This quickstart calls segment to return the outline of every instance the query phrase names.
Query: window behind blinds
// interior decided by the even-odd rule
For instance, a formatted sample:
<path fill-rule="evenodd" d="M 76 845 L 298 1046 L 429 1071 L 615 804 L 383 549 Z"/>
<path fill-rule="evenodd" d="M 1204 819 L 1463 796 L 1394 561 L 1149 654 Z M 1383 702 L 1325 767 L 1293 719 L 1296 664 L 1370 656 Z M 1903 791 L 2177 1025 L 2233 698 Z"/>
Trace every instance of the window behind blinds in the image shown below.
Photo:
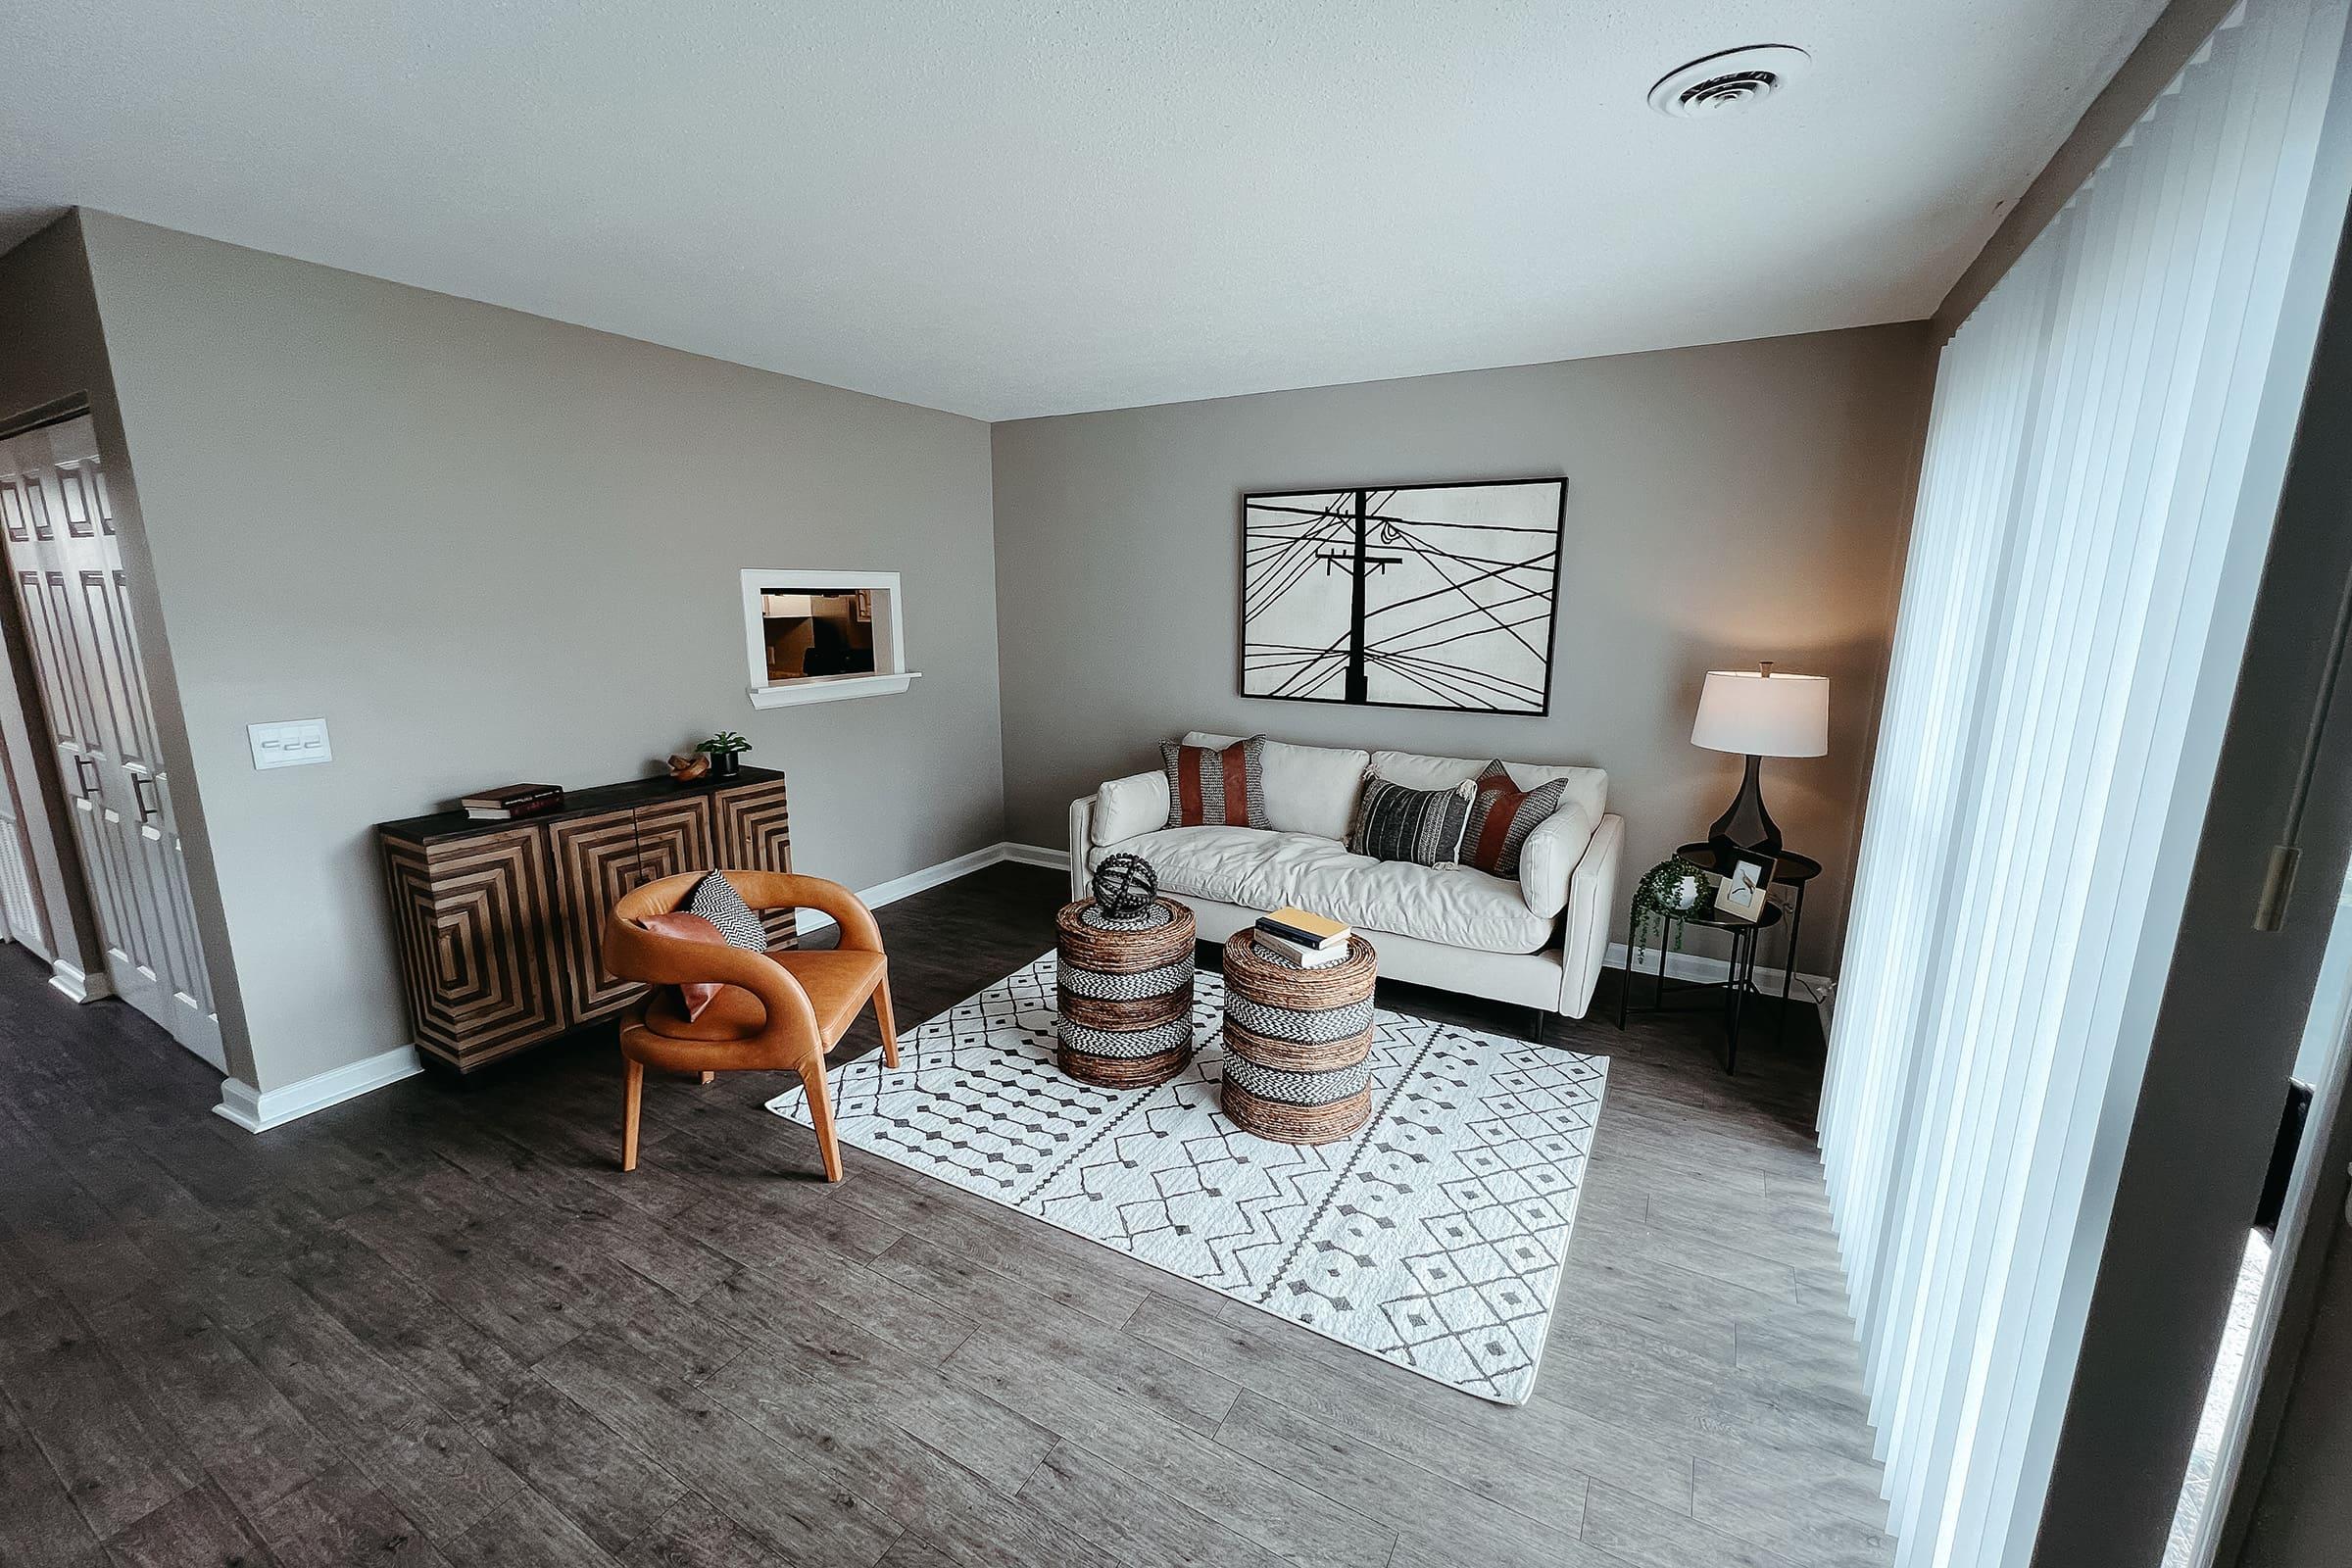
<path fill-rule="evenodd" d="M 2112 1157 L 2093 1158 L 2108 1106 L 2135 1096 L 2149 1007 L 2134 960 L 2178 924 L 2181 878 L 2159 847 L 2180 836 L 2182 798 L 2200 814 L 2213 758 L 2189 729 L 2199 676 L 2236 668 L 2246 628 L 2223 591 L 2251 528 L 2266 536 L 2279 475 L 2256 451 L 2257 413 L 2274 362 L 2344 24 L 2340 2 L 2252 0 L 2233 14 L 1959 329 L 1939 366 L 1821 1109 L 1821 1140 L 1904 1565 L 2023 1562 L 2081 1330 L 2082 1257 L 2095 1257 L 2113 1189 Z M 2308 213 L 2332 237 L 2343 212 Z M 2308 363 L 2308 333 L 2283 342 Z"/>

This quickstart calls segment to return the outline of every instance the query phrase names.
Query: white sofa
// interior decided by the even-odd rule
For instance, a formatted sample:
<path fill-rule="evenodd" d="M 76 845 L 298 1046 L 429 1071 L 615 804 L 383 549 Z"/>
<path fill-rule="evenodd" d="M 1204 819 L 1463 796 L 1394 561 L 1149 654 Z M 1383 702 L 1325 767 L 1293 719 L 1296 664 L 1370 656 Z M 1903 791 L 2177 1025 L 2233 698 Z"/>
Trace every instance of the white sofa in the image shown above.
<path fill-rule="evenodd" d="M 1382 976 L 1582 1017 L 1588 1007 L 1605 953 L 1623 833 L 1623 818 L 1606 812 L 1606 773 L 1597 768 L 1505 763 L 1515 783 L 1529 789 L 1554 778 L 1567 779 L 1558 808 L 1527 839 L 1516 883 L 1466 866 L 1439 869 L 1353 855 L 1344 846 L 1366 772 L 1420 790 L 1450 787 L 1475 777 L 1490 760 L 1299 746 L 1267 740 L 1263 748 L 1262 778 L 1269 830 L 1235 827 L 1166 827 L 1170 795 L 1164 773 L 1156 770 L 1110 781 L 1069 808 L 1071 897 L 1085 897 L 1093 868 L 1111 853 L 1136 853 L 1153 865 L 1162 891 L 1193 908 L 1200 940 L 1221 942 L 1267 910 L 1291 904 L 1350 923 L 1375 944 Z M 1186 745 L 1223 747 L 1236 738 L 1193 731 Z"/>

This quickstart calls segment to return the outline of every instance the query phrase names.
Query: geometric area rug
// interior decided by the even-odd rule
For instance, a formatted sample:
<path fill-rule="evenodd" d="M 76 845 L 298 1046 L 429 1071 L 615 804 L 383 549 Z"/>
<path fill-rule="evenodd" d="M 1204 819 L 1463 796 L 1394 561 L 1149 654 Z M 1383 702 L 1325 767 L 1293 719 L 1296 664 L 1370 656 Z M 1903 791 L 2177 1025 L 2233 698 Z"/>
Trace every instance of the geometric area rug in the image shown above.
<path fill-rule="evenodd" d="M 902 1038 L 897 1071 L 872 1053 L 832 1075 L 837 1133 L 844 1142 L 1056 1226 L 1449 1386 L 1503 1404 L 1523 1403 L 1533 1389 L 1605 1086 L 1606 1060 L 1379 1010 L 1370 1054 L 1374 1114 L 1353 1138 L 1309 1148 L 1255 1139 L 1231 1124 L 1217 1107 L 1224 980 L 1206 967 L 1195 978 L 1195 1057 L 1179 1077 L 1148 1091 L 1102 1090 L 1067 1079 L 1054 1067 L 1055 957 L 1051 953 Z M 807 1125 L 805 1099 L 797 1087 L 769 1102 L 770 1110 Z"/>

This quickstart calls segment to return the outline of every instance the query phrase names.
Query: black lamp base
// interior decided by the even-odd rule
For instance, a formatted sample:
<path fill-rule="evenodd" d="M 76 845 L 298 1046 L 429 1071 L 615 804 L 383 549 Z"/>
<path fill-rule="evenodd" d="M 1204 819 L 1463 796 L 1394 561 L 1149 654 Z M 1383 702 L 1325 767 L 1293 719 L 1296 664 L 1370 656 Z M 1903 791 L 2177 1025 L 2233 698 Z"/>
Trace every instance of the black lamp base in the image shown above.
<path fill-rule="evenodd" d="M 1760 792 L 1760 756 L 1748 755 L 1745 760 L 1745 772 L 1740 791 L 1730 806 L 1710 826 L 1706 840 L 1720 858 L 1740 851 L 1777 857 L 1783 850 L 1783 834 L 1766 809 Z"/>

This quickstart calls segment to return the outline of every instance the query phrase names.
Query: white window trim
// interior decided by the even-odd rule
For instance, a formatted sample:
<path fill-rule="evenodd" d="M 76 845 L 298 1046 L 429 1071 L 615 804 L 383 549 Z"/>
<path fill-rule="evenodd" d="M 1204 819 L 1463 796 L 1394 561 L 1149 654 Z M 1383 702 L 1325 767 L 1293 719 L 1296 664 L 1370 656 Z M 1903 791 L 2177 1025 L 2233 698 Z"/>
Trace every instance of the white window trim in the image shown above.
<path fill-rule="evenodd" d="M 897 572 L 763 569 L 744 569 L 740 575 L 752 707 L 760 710 L 905 692 L 921 673 L 906 669 L 904 646 L 901 575 Z M 761 597 L 765 591 L 811 591 L 844 588 L 875 590 L 875 647 L 877 669 L 872 673 L 806 677 L 782 682 L 768 681 Z"/>

